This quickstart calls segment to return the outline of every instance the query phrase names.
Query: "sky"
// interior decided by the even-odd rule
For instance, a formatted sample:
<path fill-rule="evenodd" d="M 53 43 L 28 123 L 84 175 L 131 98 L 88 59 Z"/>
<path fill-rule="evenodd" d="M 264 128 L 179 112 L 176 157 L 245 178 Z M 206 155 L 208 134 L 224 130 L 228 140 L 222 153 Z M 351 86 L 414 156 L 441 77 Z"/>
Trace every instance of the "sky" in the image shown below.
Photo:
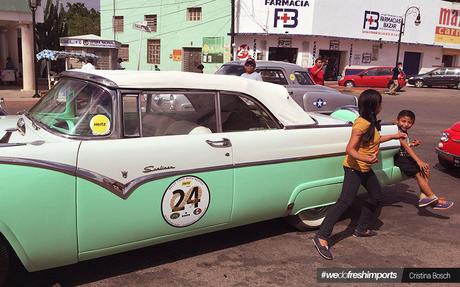
<path fill-rule="evenodd" d="M 101 9 L 100 8 L 100 0 L 65 0 L 61 1 L 63 2 L 78 3 L 76 2 L 84 3 L 87 8 L 89 9 L 93 8 L 97 10 Z"/>

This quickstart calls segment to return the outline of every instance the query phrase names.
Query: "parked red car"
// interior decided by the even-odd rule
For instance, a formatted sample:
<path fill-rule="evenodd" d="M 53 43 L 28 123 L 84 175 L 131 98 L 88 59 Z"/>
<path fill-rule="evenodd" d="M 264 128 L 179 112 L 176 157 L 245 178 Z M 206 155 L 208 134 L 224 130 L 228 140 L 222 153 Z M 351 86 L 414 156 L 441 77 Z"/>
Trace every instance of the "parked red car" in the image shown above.
<path fill-rule="evenodd" d="M 338 83 L 339 86 L 353 87 L 358 86 L 368 87 L 387 88 L 391 85 L 393 72 L 392 71 L 393 67 L 373 67 L 364 70 L 354 75 L 346 75 L 339 80 Z M 402 71 L 398 78 L 399 88 L 403 88 L 406 84 L 406 75 Z"/>
<path fill-rule="evenodd" d="M 456 167 L 460 167 L 460 121 L 453 125 L 449 128 L 443 131 L 440 141 L 436 150 L 438 157 L 439 162 L 443 167 L 447 168 Z"/>

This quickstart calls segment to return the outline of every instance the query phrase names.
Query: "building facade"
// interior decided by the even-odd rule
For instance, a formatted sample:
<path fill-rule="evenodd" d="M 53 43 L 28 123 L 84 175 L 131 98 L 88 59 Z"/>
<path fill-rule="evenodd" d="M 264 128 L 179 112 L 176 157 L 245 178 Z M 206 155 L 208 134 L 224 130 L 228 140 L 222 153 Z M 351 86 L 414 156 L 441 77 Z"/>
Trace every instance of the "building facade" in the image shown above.
<path fill-rule="evenodd" d="M 231 16 L 231 6 L 229 1 L 213 0 L 178 1 L 174 0 L 101 0 L 101 36 L 106 39 L 112 39 L 121 43 L 119 55 L 124 61 L 122 65 L 127 69 L 153 70 L 157 69 L 166 70 L 199 71 L 198 66 L 202 63 L 205 72 L 213 73 L 223 62 L 230 60 L 230 38 L 228 34 L 230 30 Z M 143 32 L 135 27 L 135 24 L 145 21 L 151 32 Z"/>
<path fill-rule="evenodd" d="M 11 58 L 16 74 L 22 76 L 23 81 L 22 86 L 24 91 L 31 91 L 35 89 L 34 78 L 34 56 L 33 41 L 32 14 L 29 8 L 27 0 L 1 0 L 0 11 L 0 70 L 6 70 L 7 58 Z M 38 7 L 36 14 L 36 22 L 39 23 L 43 22 L 43 7 Z"/>
<path fill-rule="evenodd" d="M 307 67 L 313 65 L 314 59 L 320 56 L 329 60 L 326 76 L 329 80 L 334 80 L 340 75 L 345 67 L 390 66 L 394 66 L 396 62 L 397 44 L 399 33 L 406 9 L 412 6 L 419 8 L 421 17 L 419 26 L 415 24 L 418 11 L 414 8 L 408 10 L 400 52 L 399 60 L 404 63 L 404 69 L 407 74 L 413 74 L 444 65 L 449 66 L 460 65 L 460 21 L 459 16 L 460 4 L 447 1 L 401 0 L 382 1 L 376 0 L 349 0 L 345 2 L 334 0 L 236 0 L 236 17 L 235 58 L 243 60 L 250 56 L 258 59 L 288 61 Z"/>
<path fill-rule="evenodd" d="M 343 73 L 345 67 L 395 66 L 398 37 L 405 12 L 408 11 L 401 42 L 399 60 L 404 63 L 404 69 L 409 75 L 441 66 L 460 66 L 460 4 L 449 1 L 401 0 L 382 1 L 378 0 L 349 0 L 345 2 L 334 0 L 235 0 L 235 35 L 234 54 L 230 55 L 231 0 L 192 0 L 188 1 L 168 0 L 151 1 L 117 0 L 101 0 L 101 37 L 121 42 L 119 56 L 126 61 L 122 65 L 128 69 L 197 71 L 196 66 L 203 63 L 205 72 L 212 73 L 223 63 L 231 59 L 244 60 L 250 57 L 262 60 L 276 60 L 292 62 L 305 67 L 311 66 L 316 58 L 323 57 L 329 60 L 325 78 L 333 80 Z M 151 32 L 142 32 L 133 26 L 143 21 L 147 22 Z M 418 12 L 412 5 L 419 9 L 421 18 L 418 26 L 415 22 Z"/>

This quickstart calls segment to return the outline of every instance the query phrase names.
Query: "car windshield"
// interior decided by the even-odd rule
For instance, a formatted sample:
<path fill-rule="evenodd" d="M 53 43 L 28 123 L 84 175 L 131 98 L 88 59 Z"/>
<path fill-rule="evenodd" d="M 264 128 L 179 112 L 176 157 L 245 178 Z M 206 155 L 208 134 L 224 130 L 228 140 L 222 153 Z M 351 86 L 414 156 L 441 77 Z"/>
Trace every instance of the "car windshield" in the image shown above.
<path fill-rule="evenodd" d="M 62 134 L 74 136 L 102 136 L 110 134 L 112 127 L 112 99 L 111 94 L 104 89 L 95 84 L 75 79 L 62 79 L 44 98 L 31 109 L 29 116 L 36 121 L 50 129 Z"/>
<path fill-rule="evenodd" d="M 244 66 L 242 65 L 223 65 L 220 69 L 216 71 L 216 74 L 226 75 L 230 75 L 241 76 L 244 72 Z"/>
<path fill-rule="evenodd" d="M 300 85 L 314 85 L 314 84 L 310 77 L 307 73 L 308 72 L 301 71 L 297 71 L 295 72 L 294 73 L 295 77 L 297 81 Z"/>

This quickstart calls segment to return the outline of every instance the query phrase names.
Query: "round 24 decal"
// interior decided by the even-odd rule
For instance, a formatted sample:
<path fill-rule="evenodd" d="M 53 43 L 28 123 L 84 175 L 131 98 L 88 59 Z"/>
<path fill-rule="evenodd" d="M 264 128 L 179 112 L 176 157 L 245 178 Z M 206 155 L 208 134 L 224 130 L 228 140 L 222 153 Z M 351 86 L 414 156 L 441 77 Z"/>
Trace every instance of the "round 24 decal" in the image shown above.
<path fill-rule="evenodd" d="M 202 218 L 207 210 L 210 200 L 210 194 L 207 185 L 200 178 L 192 176 L 186 176 L 177 179 L 168 187 L 163 196 L 162 203 L 162 214 L 167 223 L 175 227 L 185 227 L 193 224 Z"/>

